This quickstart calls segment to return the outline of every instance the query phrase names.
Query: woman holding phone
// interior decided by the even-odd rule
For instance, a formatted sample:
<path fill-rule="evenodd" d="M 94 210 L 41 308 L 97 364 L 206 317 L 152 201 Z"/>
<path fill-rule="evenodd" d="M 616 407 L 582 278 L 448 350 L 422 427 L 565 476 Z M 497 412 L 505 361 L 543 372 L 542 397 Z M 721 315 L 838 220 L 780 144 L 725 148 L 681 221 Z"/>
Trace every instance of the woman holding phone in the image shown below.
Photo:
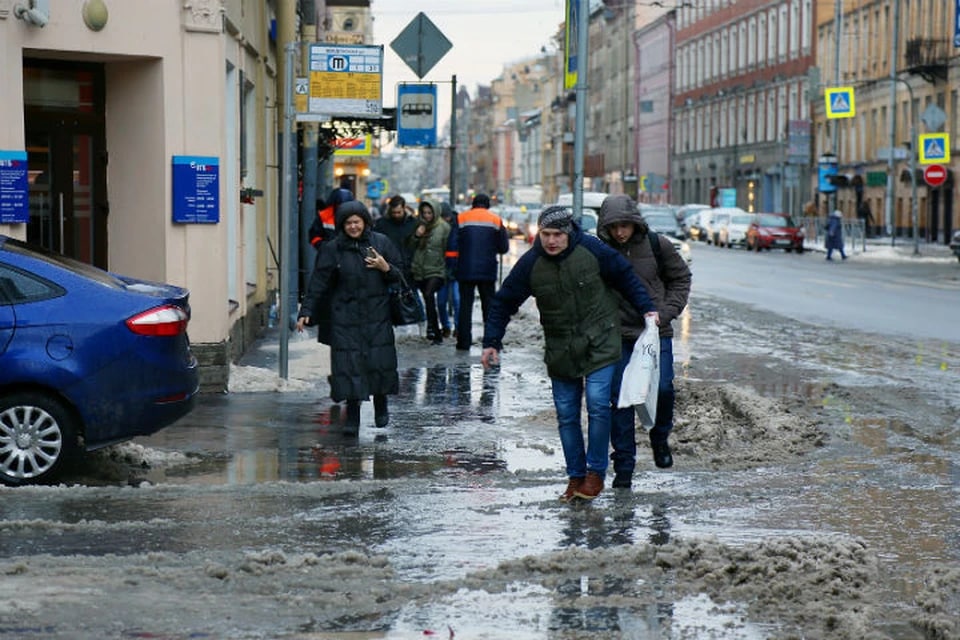
<path fill-rule="evenodd" d="M 400 281 L 400 252 L 387 236 L 373 231 L 370 213 L 360 201 L 342 203 L 336 210 L 336 237 L 321 246 L 300 309 L 296 330 L 302 331 L 311 321 L 324 315 L 318 311 L 323 301 L 329 303 L 329 341 L 331 358 L 330 395 L 335 402 L 346 401 L 345 433 L 356 436 L 359 432 L 361 402 L 373 396 L 376 427 L 385 427 L 389 421 L 387 397 L 398 393 L 399 381 L 395 340 L 389 305 L 389 286 Z"/>

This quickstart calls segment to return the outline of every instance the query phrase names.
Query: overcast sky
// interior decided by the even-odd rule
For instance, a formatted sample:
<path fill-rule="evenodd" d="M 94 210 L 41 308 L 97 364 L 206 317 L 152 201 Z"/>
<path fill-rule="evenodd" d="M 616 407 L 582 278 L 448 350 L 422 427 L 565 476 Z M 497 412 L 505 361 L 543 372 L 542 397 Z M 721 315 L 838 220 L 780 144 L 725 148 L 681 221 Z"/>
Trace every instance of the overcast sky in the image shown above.
<path fill-rule="evenodd" d="M 501 74 L 504 64 L 539 55 L 542 46 L 548 45 L 564 17 L 564 0 L 484 0 L 480 1 L 442 0 L 372 0 L 371 7 L 374 18 L 374 43 L 384 45 L 383 106 L 396 106 L 397 83 L 419 81 L 416 75 L 389 45 L 419 13 L 423 12 L 454 46 L 423 78 L 423 82 L 438 82 L 439 120 L 440 125 L 449 119 L 451 78 L 456 73 L 458 87 L 465 87 L 475 97 L 477 84 L 487 85 Z"/>

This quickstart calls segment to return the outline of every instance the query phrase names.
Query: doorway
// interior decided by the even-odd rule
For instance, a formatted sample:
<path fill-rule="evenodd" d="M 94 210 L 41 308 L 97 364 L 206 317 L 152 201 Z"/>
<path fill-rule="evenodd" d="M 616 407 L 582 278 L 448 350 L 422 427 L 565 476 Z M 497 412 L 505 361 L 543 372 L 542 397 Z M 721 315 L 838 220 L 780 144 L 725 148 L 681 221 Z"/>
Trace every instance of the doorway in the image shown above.
<path fill-rule="evenodd" d="M 25 138 L 28 160 L 30 218 L 27 227 L 27 241 L 50 250 L 102 268 L 107 269 L 107 236 L 106 161 L 104 115 L 104 74 L 102 65 L 32 60 L 24 61 L 24 96 Z"/>

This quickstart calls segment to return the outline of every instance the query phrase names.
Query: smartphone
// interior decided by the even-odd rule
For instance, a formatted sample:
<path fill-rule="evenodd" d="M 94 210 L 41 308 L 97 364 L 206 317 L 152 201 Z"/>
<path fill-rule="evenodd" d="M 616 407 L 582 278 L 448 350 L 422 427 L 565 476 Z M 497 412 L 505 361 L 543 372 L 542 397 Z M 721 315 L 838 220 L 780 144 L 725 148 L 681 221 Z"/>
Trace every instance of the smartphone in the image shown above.
<path fill-rule="evenodd" d="M 371 247 L 367 247 L 366 252 L 366 257 L 372 259 L 376 259 L 377 255 L 375 250 L 374 250 L 372 246 Z"/>

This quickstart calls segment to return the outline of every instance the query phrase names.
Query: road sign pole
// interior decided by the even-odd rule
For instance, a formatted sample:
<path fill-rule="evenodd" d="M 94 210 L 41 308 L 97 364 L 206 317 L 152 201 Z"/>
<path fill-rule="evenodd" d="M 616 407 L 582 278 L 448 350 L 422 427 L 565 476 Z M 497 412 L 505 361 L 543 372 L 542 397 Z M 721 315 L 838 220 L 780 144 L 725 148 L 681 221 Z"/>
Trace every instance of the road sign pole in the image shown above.
<path fill-rule="evenodd" d="M 917 181 L 916 173 L 917 151 L 918 140 L 916 128 L 917 113 L 913 105 L 912 92 L 912 88 L 910 92 L 911 98 L 911 131 L 910 136 L 912 141 L 911 146 L 910 163 L 912 208 L 911 212 L 912 218 L 912 230 L 914 241 L 914 256 L 920 256 L 919 243 L 919 235 Z"/>
<path fill-rule="evenodd" d="M 569 0 L 578 3 L 577 12 L 577 44 L 576 48 L 577 62 L 577 70 L 575 115 L 574 151 L 573 202 L 574 216 L 578 217 L 582 214 L 583 202 L 584 156 L 587 92 L 587 55 L 589 27 L 589 5 L 588 0 Z"/>
<path fill-rule="evenodd" d="M 451 77 L 452 90 L 451 94 L 450 143 L 449 174 L 450 204 L 453 209 L 457 202 L 456 177 L 456 161 L 457 139 L 456 116 L 457 82 L 457 78 L 455 74 Z"/>
<path fill-rule="evenodd" d="M 286 380 L 289 375 L 289 322 L 292 312 L 289 297 L 290 289 L 290 270 L 292 257 L 298 254 L 293 246 L 290 228 L 293 187 L 296 173 L 295 160 L 296 155 L 292 143 L 292 124 L 295 117 L 295 108 L 293 100 L 294 67 L 297 48 L 296 43 L 288 43 L 285 48 L 284 115 L 282 140 L 283 178 L 281 189 L 280 230 L 280 263 L 279 346 L 279 376 Z"/>

